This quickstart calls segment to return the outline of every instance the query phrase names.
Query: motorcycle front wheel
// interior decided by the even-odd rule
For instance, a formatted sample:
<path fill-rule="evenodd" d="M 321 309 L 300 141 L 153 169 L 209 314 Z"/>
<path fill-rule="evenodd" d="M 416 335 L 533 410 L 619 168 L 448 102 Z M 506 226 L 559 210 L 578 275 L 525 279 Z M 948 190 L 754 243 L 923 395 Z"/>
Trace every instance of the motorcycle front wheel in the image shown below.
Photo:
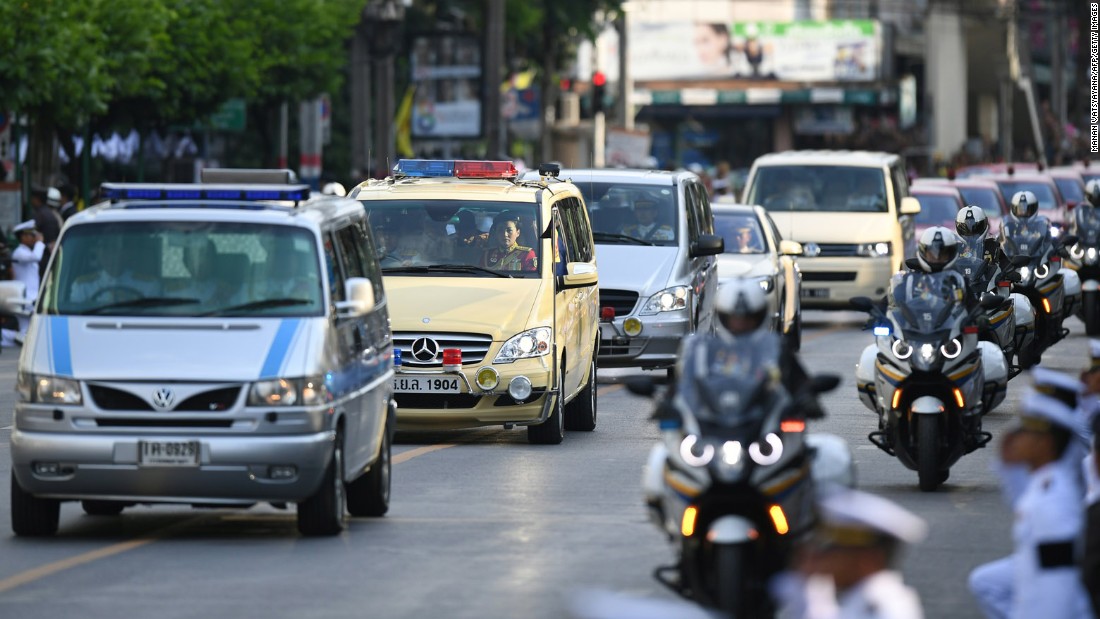
<path fill-rule="evenodd" d="M 1100 297 L 1097 292 L 1085 292 L 1082 299 L 1080 315 L 1085 325 L 1086 335 L 1093 336 L 1100 334 Z"/>
<path fill-rule="evenodd" d="M 940 431 L 938 420 L 935 416 L 927 415 L 915 415 L 914 421 L 916 422 L 917 456 L 919 486 L 921 490 L 927 492 L 935 490 L 940 484 L 944 478 L 939 469 L 939 435 Z"/>

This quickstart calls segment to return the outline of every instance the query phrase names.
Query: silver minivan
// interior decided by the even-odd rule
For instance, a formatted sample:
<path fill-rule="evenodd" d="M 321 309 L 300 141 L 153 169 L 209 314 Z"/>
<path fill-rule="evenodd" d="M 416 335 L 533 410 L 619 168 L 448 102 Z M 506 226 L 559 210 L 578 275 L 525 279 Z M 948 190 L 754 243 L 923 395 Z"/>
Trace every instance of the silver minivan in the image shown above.
<path fill-rule="evenodd" d="M 66 223 L 46 272 L 19 361 L 12 441 L 12 527 L 17 535 L 51 535 L 59 528 L 59 502 L 78 499 L 88 514 L 113 515 L 134 504 L 173 503 L 243 507 L 260 502 L 297 504 L 298 529 L 305 535 L 330 535 L 342 530 L 347 514 L 378 517 L 387 511 L 390 493 L 390 452 L 396 409 L 392 393 L 393 359 L 386 300 L 371 233 L 359 202 L 330 196 L 311 197 L 306 184 L 103 185 L 107 202 L 77 214 Z"/>
<path fill-rule="evenodd" d="M 696 175 L 686 171 L 676 172 L 620 169 L 563 169 L 558 176 L 571 181 L 582 191 L 590 216 L 600 272 L 601 341 L 598 356 L 599 367 L 631 367 L 673 370 L 680 342 L 686 334 L 713 329 L 713 298 L 718 286 L 715 255 L 723 251 L 723 239 L 714 234 L 713 218 L 706 188 Z"/>

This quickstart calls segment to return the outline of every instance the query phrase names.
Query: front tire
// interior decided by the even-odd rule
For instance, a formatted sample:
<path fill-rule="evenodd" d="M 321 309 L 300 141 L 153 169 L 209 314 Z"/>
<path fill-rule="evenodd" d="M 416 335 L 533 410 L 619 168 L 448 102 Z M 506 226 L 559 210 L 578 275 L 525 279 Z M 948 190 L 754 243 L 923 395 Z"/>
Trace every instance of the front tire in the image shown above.
<path fill-rule="evenodd" d="M 22 489 L 13 472 L 11 476 L 11 518 L 13 532 L 19 536 L 37 537 L 54 535 L 57 531 L 59 524 L 60 501 L 53 499 L 44 499 L 36 497 Z"/>
<path fill-rule="evenodd" d="M 346 503 L 345 486 L 342 478 L 343 464 L 343 432 L 338 430 L 335 438 L 333 452 L 319 486 L 313 495 L 297 504 L 297 525 L 301 534 L 307 536 L 329 536 L 339 534 L 344 528 Z"/>
<path fill-rule="evenodd" d="M 745 607 L 748 600 L 745 591 L 745 563 L 748 557 L 747 549 L 743 545 L 719 544 L 714 547 L 714 601 L 718 608 L 734 617 L 752 616 Z"/>
<path fill-rule="evenodd" d="M 597 420 L 597 367 L 595 357 L 590 362 L 590 374 L 588 382 L 576 398 L 567 404 L 565 410 L 565 429 L 575 431 L 592 431 L 596 428 Z"/>
<path fill-rule="evenodd" d="M 946 479 L 939 469 L 939 426 L 938 421 L 934 416 L 918 415 L 916 419 L 918 479 L 920 489 L 925 492 L 934 491 Z"/>
<path fill-rule="evenodd" d="M 1097 292 L 1088 292 L 1083 295 L 1082 301 L 1081 312 L 1082 319 L 1085 325 L 1086 335 L 1093 336 L 1100 334 L 1100 297 Z"/>
<path fill-rule="evenodd" d="M 546 396 L 555 398 L 552 413 L 546 421 L 540 424 L 528 426 L 528 440 L 530 444 L 559 445 L 564 439 L 564 419 L 565 415 L 564 406 L 564 371 L 559 380 L 559 386 L 556 393 Z"/>
<path fill-rule="evenodd" d="M 384 515 L 388 511 L 391 489 L 391 434 L 388 427 L 383 431 L 383 437 L 378 458 L 371 466 L 368 472 L 353 481 L 346 484 L 347 508 L 350 514 L 354 516 L 379 517 Z"/>

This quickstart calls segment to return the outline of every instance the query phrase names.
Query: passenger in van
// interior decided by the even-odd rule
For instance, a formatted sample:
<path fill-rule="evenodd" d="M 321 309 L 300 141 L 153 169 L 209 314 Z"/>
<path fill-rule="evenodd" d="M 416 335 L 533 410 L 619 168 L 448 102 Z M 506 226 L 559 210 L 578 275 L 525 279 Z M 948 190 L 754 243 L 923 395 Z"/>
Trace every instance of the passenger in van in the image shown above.
<path fill-rule="evenodd" d="M 763 252 L 763 247 L 758 236 L 751 225 L 746 224 L 737 227 L 735 237 L 736 244 L 735 253 L 751 254 Z"/>
<path fill-rule="evenodd" d="M 92 271 L 76 278 L 73 283 L 70 293 L 70 301 L 75 302 L 114 303 L 137 299 L 158 294 L 159 283 L 156 278 L 142 272 L 137 264 L 134 253 L 124 246 L 122 237 L 111 235 L 101 239 L 92 246 Z"/>
<path fill-rule="evenodd" d="M 621 233 L 641 240 L 654 241 L 652 240 L 669 241 L 674 240 L 674 231 L 672 227 L 666 224 L 657 223 L 657 203 L 652 200 L 643 198 L 635 201 L 633 209 L 636 223 L 624 226 Z"/>
<path fill-rule="evenodd" d="M 292 247 L 279 247 L 269 255 L 269 275 L 267 279 L 263 299 L 272 298 L 283 298 L 316 299 L 320 297 L 320 283 L 315 265 L 316 258 L 310 253 L 296 250 Z"/>
<path fill-rule="evenodd" d="M 481 261 L 481 266 L 498 270 L 513 271 L 537 271 L 537 259 L 534 250 L 530 247 L 519 245 L 518 240 L 522 235 L 522 220 L 518 215 L 506 212 L 496 217 L 490 231 L 488 240 L 490 247 L 484 251 Z"/>
<path fill-rule="evenodd" d="M 847 208 L 852 210 L 873 212 L 883 210 L 885 205 L 885 198 L 882 194 L 883 188 L 880 178 L 873 174 L 858 174 L 856 185 L 849 198 Z"/>
<path fill-rule="evenodd" d="M 185 247 L 185 265 L 191 275 L 190 286 L 180 293 L 184 296 L 192 296 L 198 299 L 203 306 L 219 307 L 237 305 L 247 301 L 247 275 L 249 260 L 244 254 L 219 254 L 213 241 L 207 240 L 197 246 Z"/>
<path fill-rule="evenodd" d="M 397 264 L 405 266 L 423 264 L 427 258 L 424 246 L 426 240 L 421 226 L 417 226 L 414 222 L 405 220 L 399 228 L 396 237 L 396 242 L 391 253 L 397 259 Z"/>
<path fill-rule="evenodd" d="M 373 230 L 376 247 L 376 254 L 382 267 L 398 265 L 400 261 L 394 253 L 396 242 L 396 238 L 392 229 L 389 225 L 377 225 Z"/>

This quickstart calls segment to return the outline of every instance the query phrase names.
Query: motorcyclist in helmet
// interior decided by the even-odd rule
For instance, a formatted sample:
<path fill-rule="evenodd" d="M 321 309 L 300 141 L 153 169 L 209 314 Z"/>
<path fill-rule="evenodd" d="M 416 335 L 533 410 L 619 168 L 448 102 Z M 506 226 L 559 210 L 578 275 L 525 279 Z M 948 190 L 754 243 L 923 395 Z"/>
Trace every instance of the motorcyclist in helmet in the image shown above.
<path fill-rule="evenodd" d="M 1010 202 L 1010 211 L 1013 216 L 1019 219 L 1025 219 L 1036 216 L 1039 208 L 1038 201 L 1034 193 L 1030 191 L 1019 191 L 1014 194 Z"/>
<path fill-rule="evenodd" d="M 998 265 L 1002 271 L 1006 272 L 1012 269 L 1011 262 L 996 240 L 989 237 L 989 224 L 987 216 L 982 208 L 972 205 L 968 205 L 958 211 L 955 221 L 956 232 L 963 242 L 960 254 L 981 247 L 982 257 L 986 263 Z"/>
<path fill-rule="evenodd" d="M 1100 207 L 1100 180 L 1094 179 L 1087 182 L 1085 194 L 1086 200 L 1091 207 Z"/>
<path fill-rule="evenodd" d="M 910 270 L 896 275 L 891 279 L 889 301 L 891 307 L 895 306 L 898 286 L 906 286 L 902 296 L 909 297 L 915 294 L 938 296 L 943 299 L 970 304 L 966 281 L 960 273 L 951 269 L 958 257 L 961 243 L 955 231 L 942 226 L 933 226 L 924 231 L 919 239 L 916 258 L 905 261 Z M 914 277 L 914 275 L 944 273 L 943 277 L 932 278 Z"/>
<path fill-rule="evenodd" d="M 1073 232 L 1079 237 L 1084 237 L 1091 230 L 1095 230 L 1100 224 L 1100 180 L 1093 180 L 1087 182 L 1085 194 L 1085 200 L 1076 206 L 1076 211 L 1073 219 L 1074 223 Z"/>

